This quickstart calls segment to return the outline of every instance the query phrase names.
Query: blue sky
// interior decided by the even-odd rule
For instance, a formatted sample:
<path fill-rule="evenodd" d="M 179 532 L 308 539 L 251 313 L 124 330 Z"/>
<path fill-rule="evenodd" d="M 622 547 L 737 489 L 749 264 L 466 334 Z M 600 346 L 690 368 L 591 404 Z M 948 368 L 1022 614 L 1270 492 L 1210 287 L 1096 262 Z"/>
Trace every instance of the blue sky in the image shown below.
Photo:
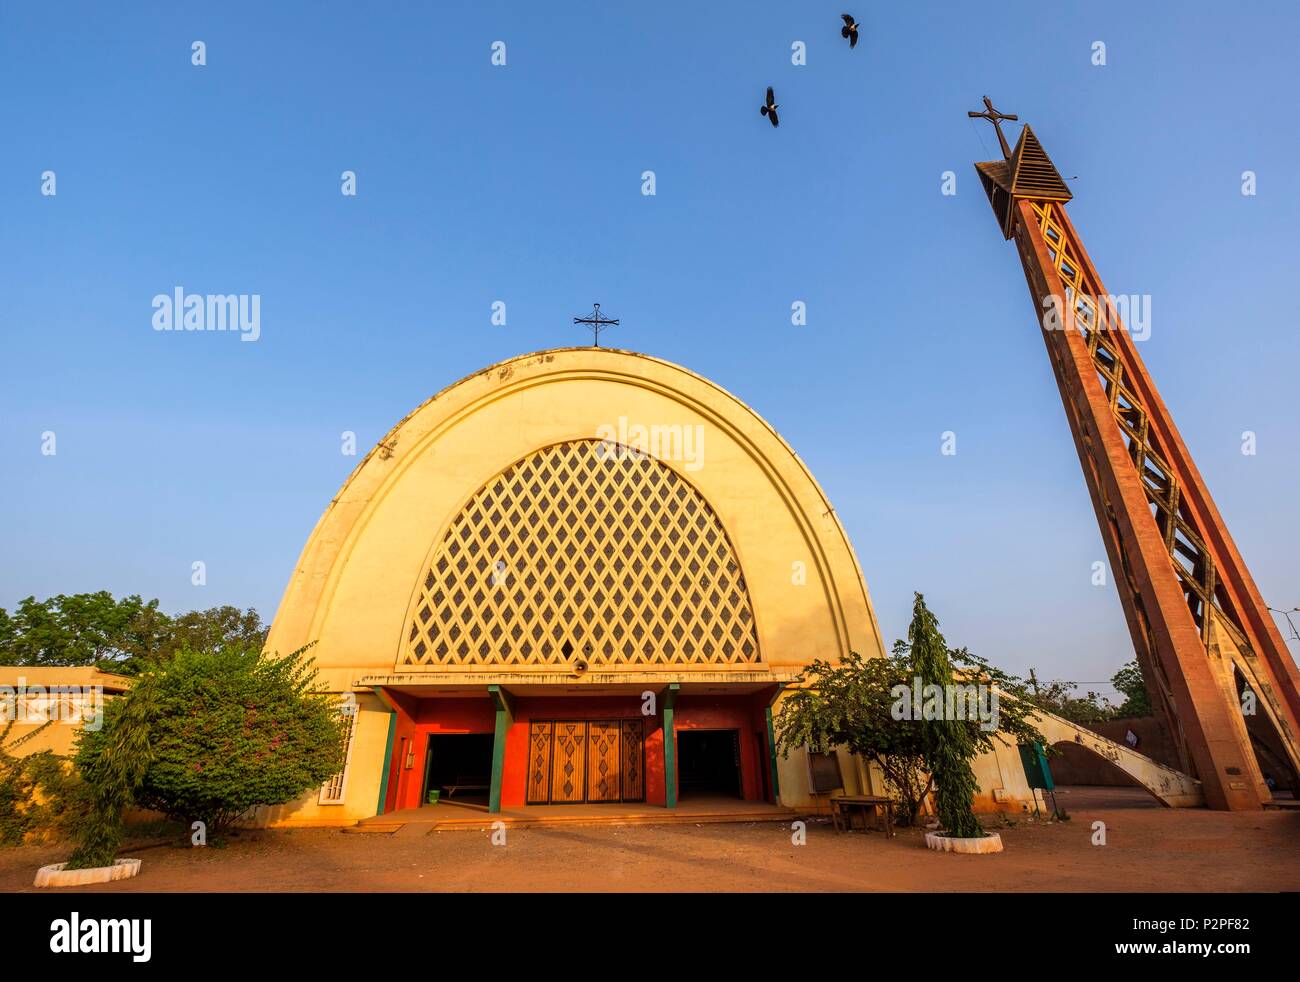
<path fill-rule="evenodd" d="M 840 5 L 748 1 L 744 3 L 7 4 L 0 13 L 0 186 L 4 356 L 0 369 L 0 607 L 26 596 L 99 589 L 158 597 L 169 611 L 231 603 L 271 616 L 308 532 L 357 459 L 339 454 L 341 431 L 356 431 L 363 454 L 399 417 L 453 380 L 513 354 L 588 341 L 570 322 L 597 300 L 622 321 L 609 342 L 687 365 L 745 399 L 788 439 L 823 485 L 854 541 L 888 640 L 904 632 L 914 588 L 926 593 L 948 636 L 1011 670 L 1089 682 L 1106 680 L 1132 653 L 1115 590 L 1091 585 L 1091 564 L 1105 556 L 1013 247 L 1001 239 L 970 165 L 997 155 L 991 128 L 965 118 L 984 94 L 1030 123 L 1076 192 L 1070 210 L 1111 292 L 1152 295 L 1152 335 L 1140 348 L 1265 597 L 1274 607 L 1300 606 L 1296 378 L 1295 231 L 1300 213 L 1300 134 L 1288 113 L 1300 16 L 1293 4 L 848 4 L 865 28 L 854 52 L 838 36 Z M 155 333 L 150 300 L 179 286 L 192 292 L 261 294 L 262 338 Z M 757 112 L 765 85 L 776 85 L 783 124 L 774 132 Z M 790 325 L 792 301 L 807 302 L 808 325 Z M 207 587 L 190 585 L 192 561 L 207 563 Z M 1242 171 L 1258 173 L 1258 195 L 1241 195 Z M 342 171 L 357 173 L 357 197 L 340 194 Z M 492 301 L 507 302 L 507 325 L 490 324 Z M 945 430 L 957 433 L 957 456 L 938 453 Z M 1240 453 L 1242 431 L 1258 433 L 1258 454 Z M 940 195 L 945 170 L 958 174 L 957 196 Z M 641 195 L 642 171 L 656 171 L 656 196 Z M 40 194 L 43 171 L 56 172 L 57 196 Z M 791 65 L 792 42 L 807 43 L 807 65 Z M 40 454 L 42 432 L 56 432 L 57 455 Z M 206 43 L 207 65 L 190 65 L 193 41 Z M 506 66 L 490 64 L 495 40 L 506 42 Z M 1090 63 L 1096 40 L 1106 42 L 1106 66 Z"/>

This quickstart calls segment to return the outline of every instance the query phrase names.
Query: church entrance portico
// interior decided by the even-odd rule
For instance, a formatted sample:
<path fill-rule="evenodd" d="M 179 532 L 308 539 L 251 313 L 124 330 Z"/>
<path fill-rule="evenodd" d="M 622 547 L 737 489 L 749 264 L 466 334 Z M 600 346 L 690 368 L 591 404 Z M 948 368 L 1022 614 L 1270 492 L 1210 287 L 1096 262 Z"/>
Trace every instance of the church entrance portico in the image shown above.
<path fill-rule="evenodd" d="M 442 692 L 437 686 L 374 684 L 373 689 L 392 710 L 392 738 L 387 744 L 379 815 L 426 806 L 431 791 L 439 791 L 441 803 L 466 804 L 493 811 L 548 806 L 636 804 L 673 809 L 681 796 L 755 802 L 773 802 L 771 771 L 777 760 L 765 727 L 768 710 L 780 689 L 779 683 L 711 685 L 687 682 L 665 685 L 660 694 L 639 684 L 601 687 L 602 693 L 554 695 L 554 687 L 481 685 L 472 690 L 462 684 Z"/>

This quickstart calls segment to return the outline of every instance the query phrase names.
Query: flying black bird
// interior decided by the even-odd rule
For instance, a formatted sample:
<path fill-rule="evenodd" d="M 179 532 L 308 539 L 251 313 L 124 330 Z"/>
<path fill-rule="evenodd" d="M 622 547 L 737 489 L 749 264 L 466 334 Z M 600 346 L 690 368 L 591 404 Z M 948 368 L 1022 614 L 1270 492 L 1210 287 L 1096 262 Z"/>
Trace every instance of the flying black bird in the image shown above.
<path fill-rule="evenodd" d="M 764 116 L 768 117 L 773 127 L 777 127 L 779 124 L 778 116 L 776 111 L 780 106 L 775 102 L 773 89 L 770 85 L 766 91 L 766 99 L 765 104 L 761 106 L 760 113 Z"/>
<path fill-rule="evenodd" d="M 851 48 L 855 47 L 858 40 L 858 36 L 859 24 L 855 22 L 853 15 L 846 13 L 841 15 L 845 25 L 841 30 L 842 37 L 849 40 Z"/>

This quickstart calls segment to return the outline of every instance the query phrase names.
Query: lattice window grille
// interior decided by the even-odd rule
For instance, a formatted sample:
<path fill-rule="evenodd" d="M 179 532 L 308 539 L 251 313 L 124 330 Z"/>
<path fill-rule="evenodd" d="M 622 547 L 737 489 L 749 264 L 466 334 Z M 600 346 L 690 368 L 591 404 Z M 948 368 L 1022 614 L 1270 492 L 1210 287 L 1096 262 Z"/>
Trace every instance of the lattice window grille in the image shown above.
<path fill-rule="evenodd" d="M 736 553 L 716 513 L 689 483 L 661 461 L 636 452 L 612 452 L 604 441 L 578 440 L 547 447 L 512 465 L 477 491 L 445 532 L 421 583 L 399 664 L 426 666 L 553 666 L 569 664 L 576 655 L 593 667 L 653 665 L 748 666 L 760 662 L 753 612 Z"/>

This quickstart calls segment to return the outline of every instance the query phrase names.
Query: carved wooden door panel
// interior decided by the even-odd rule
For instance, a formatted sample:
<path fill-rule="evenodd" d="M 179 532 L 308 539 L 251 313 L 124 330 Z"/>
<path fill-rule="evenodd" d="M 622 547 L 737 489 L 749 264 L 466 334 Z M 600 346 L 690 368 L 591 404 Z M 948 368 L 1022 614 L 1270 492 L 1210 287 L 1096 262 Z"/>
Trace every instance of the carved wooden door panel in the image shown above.
<path fill-rule="evenodd" d="M 527 804 L 634 802 L 645 801 L 645 722 L 641 719 L 620 720 L 568 721 L 536 720 L 529 723 L 526 793 Z"/>
<path fill-rule="evenodd" d="M 644 719 L 630 719 L 622 721 L 621 726 L 622 796 L 622 801 L 645 801 L 644 751 Z"/>
<path fill-rule="evenodd" d="M 591 802 L 620 801 L 621 788 L 620 775 L 620 727 L 618 721 L 593 721 L 588 724 L 588 773 L 587 800 Z"/>
<path fill-rule="evenodd" d="M 531 722 L 530 727 L 527 789 L 526 800 L 529 804 L 544 804 L 550 801 L 549 791 L 554 723 L 548 720 Z"/>
<path fill-rule="evenodd" d="M 551 771 L 550 801 L 557 804 L 582 802 L 586 800 L 585 773 L 587 742 L 587 726 L 586 722 L 558 721 L 554 723 L 554 734 Z"/>

